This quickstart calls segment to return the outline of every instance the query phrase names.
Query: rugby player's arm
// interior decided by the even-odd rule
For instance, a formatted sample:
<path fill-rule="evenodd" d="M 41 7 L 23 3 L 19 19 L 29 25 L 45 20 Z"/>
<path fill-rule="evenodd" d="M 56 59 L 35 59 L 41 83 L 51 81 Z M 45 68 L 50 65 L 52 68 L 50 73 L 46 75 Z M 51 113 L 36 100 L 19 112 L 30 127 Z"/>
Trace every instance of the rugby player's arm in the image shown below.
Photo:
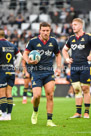
<path fill-rule="evenodd" d="M 22 60 L 22 64 L 24 76 L 29 78 L 30 76 L 27 70 L 26 63 L 26 62 L 23 58 Z"/>
<path fill-rule="evenodd" d="M 26 63 L 27 62 L 23 59 L 22 58 L 22 62 L 23 72 L 26 73 L 27 72 Z"/>
<path fill-rule="evenodd" d="M 20 64 L 22 60 L 22 55 L 19 51 L 15 56 L 16 56 L 16 58 L 14 62 L 15 68 L 18 69 L 19 69 Z"/>
<path fill-rule="evenodd" d="M 61 72 L 61 56 L 60 52 L 56 54 L 56 59 L 57 69 L 55 71 L 56 76 L 60 76 Z"/>
<path fill-rule="evenodd" d="M 25 50 L 23 54 L 23 58 L 28 65 L 29 63 L 30 65 L 31 61 L 28 56 L 30 51 L 26 50 Z"/>
<path fill-rule="evenodd" d="M 56 60 L 57 68 L 60 69 L 61 69 L 61 56 L 60 52 L 56 54 Z"/>
<path fill-rule="evenodd" d="M 69 57 L 68 50 L 70 49 L 65 45 L 62 50 L 62 53 L 67 63 L 71 64 L 73 61 L 73 59 Z"/>

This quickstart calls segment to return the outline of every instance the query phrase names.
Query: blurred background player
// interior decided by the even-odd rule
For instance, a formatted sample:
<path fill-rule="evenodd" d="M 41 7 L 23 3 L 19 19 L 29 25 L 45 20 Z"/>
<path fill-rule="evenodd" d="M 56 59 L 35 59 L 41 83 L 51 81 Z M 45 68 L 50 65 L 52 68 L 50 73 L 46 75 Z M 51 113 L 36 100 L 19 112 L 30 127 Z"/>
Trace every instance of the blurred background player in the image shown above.
<path fill-rule="evenodd" d="M 23 70 L 24 76 L 24 87 L 23 98 L 22 103 L 25 104 L 27 103 L 27 92 L 29 92 L 33 94 L 32 92 L 32 88 L 31 77 L 31 65 L 27 64 L 23 58 L 22 63 Z"/>
<path fill-rule="evenodd" d="M 2 113 L 2 116 L 0 117 L 0 121 L 3 120 L 11 120 L 11 114 L 13 106 L 12 90 L 13 84 L 14 86 L 15 76 L 15 72 L 14 63 L 16 68 L 19 68 L 20 62 L 21 64 L 22 57 L 21 53 L 18 50 L 16 46 L 5 39 L 5 34 L 3 29 L 1 27 L 0 30 L 0 101 Z M 15 57 L 15 62 L 14 60 Z"/>
<path fill-rule="evenodd" d="M 53 62 L 53 52 L 56 56 L 56 60 L 57 66 L 56 73 L 57 71 L 59 76 L 60 75 L 61 61 L 61 56 L 58 48 L 58 44 L 54 37 L 50 37 L 51 28 L 50 24 L 44 22 L 40 24 L 40 26 L 39 30 L 40 34 L 39 36 L 34 38 L 30 40 L 23 55 L 24 60 L 29 64 L 33 64 L 32 75 L 32 80 L 33 98 L 33 113 L 31 119 L 32 124 L 37 124 L 38 109 L 40 101 L 41 94 L 42 88 L 43 85 L 45 90 L 47 101 L 46 107 L 47 113 L 47 126 L 52 126 L 50 127 L 57 126 L 52 122 L 53 108 L 53 98 L 55 83 L 54 79 Z M 41 59 L 38 64 L 37 60 L 35 61 L 30 60 L 28 56 L 29 52 L 33 50 L 38 50 L 41 54 Z"/>
<path fill-rule="evenodd" d="M 66 77 L 67 81 L 69 81 L 69 88 L 68 93 L 66 97 L 67 98 L 74 98 L 74 89 L 71 83 L 68 78 L 67 79 Z"/>
<path fill-rule="evenodd" d="M 89 118 L 90 99 L 90 67 L 88 63 L 88 61 L 91 61 L 91 56 L 88 54 L 90 54 L 91 46 L 91 34 L 85 33 L 83 30 L 83 20 L 79 18 L 74 18 L 72 22 L 72 28 L 75 35 L 70 36 L 70 37 L 67 42 L 63 49 L 63 55 L 67 63 L 71 64 L 71 79 L 73 87 L 75 92 L 76 108 L 76 113 L 70 118 L 78 118 L 82 117 L 82 113 L 81 112 L 83 100 L 83 96 L 84 94 L 84 103 L 85 107 L 84 118 Z M 72 53 L 71 59 L 69 56 L 68 51 L 71 47 Z M 82 96 L 82 92 L 83 90 L 83 95 Z"/>
<path fill-rule="evenodd" d="M 69 83 L 69 88 L 68 93 L 66 97 L 67 98 L 73 98 L 74 96 L 74 91 L 73 87 L 71 83 L 71 79 L 70 70 L 71 69 L 70 66 L 69 64 L 66 70 L 66 79 Z"/>

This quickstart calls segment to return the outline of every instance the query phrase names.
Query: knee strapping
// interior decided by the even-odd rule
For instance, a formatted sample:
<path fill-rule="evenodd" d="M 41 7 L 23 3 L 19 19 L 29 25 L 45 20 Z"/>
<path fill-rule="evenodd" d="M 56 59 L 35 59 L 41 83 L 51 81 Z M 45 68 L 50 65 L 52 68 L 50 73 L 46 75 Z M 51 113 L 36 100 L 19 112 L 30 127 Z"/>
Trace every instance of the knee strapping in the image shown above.
<path fill-rule="evenodd" d="M 90 91 L 90 85 L 89 84 L 85 84 L 81 83 L 81 88 L 82 86 L 83 93 L 89 93 Z"/>
<path fill-rule="evenodd" d="M 79 82 L 74 82 L 76 83 L 72 83 L 72 85 L 74 89 L 75 93 L 75 97 L 78 98 L 84 97 L 82 95 L 81 83 Z M 75 91 L 76 90 L 78 91 Z"/>

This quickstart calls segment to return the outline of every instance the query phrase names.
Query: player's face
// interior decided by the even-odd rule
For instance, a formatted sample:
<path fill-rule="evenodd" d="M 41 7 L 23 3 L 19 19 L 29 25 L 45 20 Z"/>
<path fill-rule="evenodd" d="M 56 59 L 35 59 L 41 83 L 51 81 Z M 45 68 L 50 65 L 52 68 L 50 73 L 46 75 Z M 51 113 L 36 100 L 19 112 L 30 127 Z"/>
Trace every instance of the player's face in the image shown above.
<path fill-rule="evenodd" d="M 74 21 L 72 24 L 72 28 L 74 33 L 78 33 L 82 28 L 82 24 L 80 22 Z"/>
<path fill-rule="evenodd" d="M 49 27 L 41 27 L 40 31 L 40 35 L 43 41 L 44 40 L 48 40 L 50 34 L 51 28 Z"/>

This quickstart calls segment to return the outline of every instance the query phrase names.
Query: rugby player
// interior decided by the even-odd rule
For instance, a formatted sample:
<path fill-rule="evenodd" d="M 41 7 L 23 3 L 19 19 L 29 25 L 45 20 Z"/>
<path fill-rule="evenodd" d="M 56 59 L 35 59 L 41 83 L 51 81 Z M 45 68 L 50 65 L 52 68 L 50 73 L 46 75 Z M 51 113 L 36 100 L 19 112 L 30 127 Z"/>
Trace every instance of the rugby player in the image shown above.
<path fill-rule="evenodd" d="M 14 86 L 15 76 L 15 68 L 19 68 L 20 63 L 22 59 L 22 55 L 21 54 L 18 50 L 17 47 L 5 39 L 5 34 L 3 29 L 1 27 L 0 29 L 0 101 L 2 113 L 2 116 L 0 117 L 0 121 L 5 120 L 11 120 L 11 114 L 13 106 L 12 90 L 13 84 Z M 15 61 L 14 60 L 15 56 L 16 57 Z M 14 67 L 14 62 L 15 62 L 15 67 Z"/>
<path fill-rule="evenodd" d="M 22 64 L 24 76 L 24 87 L 23 98 L 22 103 L 25 104 L 27 103 L 27 96 L 28 88 L 32 94 L 32 90 L 31 77 L 31 65 L 29 65 L 24 61 L 26 60 L 22 59 Z"/>
<path fill-rule="evenodd" d="M 88 54 L 90 54 L 91 46 L 91 34 L 87 33 L 86 34 L 83 30 L 83 20 L 79 18 L 74 18 L 72 22 L 72 27 L 74 34 L 68 40 L 62 51 L 64 57 L 67 62 L 67 63 L 71 64 L 71 79 L 75 94 L 76 106 L 76 113 L 70 118 L 78 118 L 82 117 L 81 109 L 82 109 L 83 97 L 84 95 L 84 103 L 85 107 L 84 118 L 89 118 L 90 99 L 90 67 L 88 63 L 88 61 L 91 61 L 91 56 Z M 70 49 L 72 50 L 72 54 L 71 58 L 69 57 L 68 50 Z M 82 92 L 83 90 L 83 94 L 82 96 Z"/>
<path fill-rule="evenodd" d="M 55 83 L 54 79 L 53 62 L 53 56 L 52 58 L 53 52 L 56 56 L 57 67 L 56 71 L 58 74 L 59 76 L 60 74 L 61 60 L 61 56 L 59 51 L 57 42 L 54 37 L 50 37 L 51 28 L 50 24 L 46 23 L 47 22 L 43 22 L 40 24 L 40 28 L 39 30 L 40 34 L 39 36 L 34 38 L 30 40 L 23 55 L 23 57 L 28 64 L 33 64 L 32 75 L 32 79 L 33 97 L 33 113 L 31 119 L 32 124 L 37 124 L 38 109 L 40 101 L 41 94 L 42 88 L 43 85 L 45 89 L 45 92 L 47 100 L 46 108 L 47 110 L 47 126 L 57 126 L 52 122 L 53 110 L 53 96 Z M 28 56 L 29 52 L 33 50 L 36 50 L 40 52 L 41 56 L 41 61 L 40 59 L 39 63 L 36 61 L 31 61 Z"/>

